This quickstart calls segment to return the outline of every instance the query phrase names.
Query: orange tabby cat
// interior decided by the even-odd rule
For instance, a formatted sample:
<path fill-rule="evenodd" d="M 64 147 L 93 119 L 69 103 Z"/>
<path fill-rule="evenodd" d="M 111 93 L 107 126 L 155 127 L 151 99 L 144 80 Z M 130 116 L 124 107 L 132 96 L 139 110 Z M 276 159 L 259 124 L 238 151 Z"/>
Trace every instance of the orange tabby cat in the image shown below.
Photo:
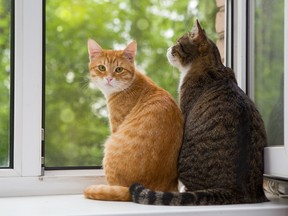
<path fill-rule="evenodd" d="M 89 38 L 88 46 L 90 61 L 89 66 L 91 79 L 99 88 L 106 97 L 110 118 L 111 135 L 106 141 L 105 146 L 103 163 L 106 179 L 109 185 L 93 185 L 85 189 L 84 194 L 87 198 L 100 200 L 121 201 L 131 201 L 131 196 L 129 190 L 129 186 L 134 183 L 138 182 L 151 189 L 165 191 L 177 191 L 178 180 L 177 171 L 177 160 L 182 140 L 183 126 L 183 121 L 181 112 L 171 95 L 159 87 L 151 80 L 136 69 L 134 65 L 134 61 L 136 53 L 137 45 L 135 41 L 131 42 L 124 50 L 104 50 L 93 40 Z"/>

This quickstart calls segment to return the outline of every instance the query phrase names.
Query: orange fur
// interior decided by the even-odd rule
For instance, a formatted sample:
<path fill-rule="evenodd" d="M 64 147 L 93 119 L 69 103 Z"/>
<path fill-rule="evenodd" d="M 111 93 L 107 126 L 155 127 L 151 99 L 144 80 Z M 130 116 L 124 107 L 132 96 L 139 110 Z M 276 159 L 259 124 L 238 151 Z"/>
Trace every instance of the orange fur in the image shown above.
<path fill-rule="evenodd" d="M 128 187 L 132 184 L 138 182 L 153 190 L 170 191 L 177 191 L 178 182 L 177 169 L 177 161 L 180 148 L 182 142 L 183 124 L 182 114 L 177 105 L 170 94 L 156 85 L 147 77 L 135 69 L 134 64 L 134 59 L 136 51 L 136 42 L 130 43 L 125 50 L 119 51 L 104 50 L 95 42 L 90 40 L 88 43 L 90 58 L 90 70 L 91 78 L 105 95 L 107 99 L 110 118 L 111 135 L 106 141 L 105 146 L 103 164 L 107 181 L 109 185 L 93 185 L 89 187 L 84 191 L 84 195 L 90 199 L 129 201 L 131 200 Z M 116 73 L 114 69 L 118 67 L 124 68 L 121 73 Z M 105 65 L 106 71 L 99 71 L 99 65 Z M 112 80 L 110 84 L 106 80 L 108 76 Z"/>
<path fill-rule="evenodd" d="M 88 198 L 97 200 L 101 200 L 120 201 L 127 201 L 131 200 L 131 196 L 129 192 L 129 188 L 127 187 L 120 186 L 100 185 L 93 185 L 89 187 L 84 191 L 84 195 Z"/>

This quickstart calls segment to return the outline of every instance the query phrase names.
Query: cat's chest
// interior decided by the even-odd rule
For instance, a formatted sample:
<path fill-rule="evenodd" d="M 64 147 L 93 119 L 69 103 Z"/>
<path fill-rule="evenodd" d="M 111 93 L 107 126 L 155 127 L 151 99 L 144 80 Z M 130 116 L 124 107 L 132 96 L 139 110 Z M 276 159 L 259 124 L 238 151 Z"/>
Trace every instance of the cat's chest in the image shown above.
<path fill-rule="evenodd" d="M 184 82 L 184 80 L 187 74 L 190 69 L 190 67 L 186 67 L 188 68 L 183 68 L 179 71 L 181 71 L 180 76 L 178 89 L 178 93 L 182 92 L 181 91 L 182 86 Z"/>

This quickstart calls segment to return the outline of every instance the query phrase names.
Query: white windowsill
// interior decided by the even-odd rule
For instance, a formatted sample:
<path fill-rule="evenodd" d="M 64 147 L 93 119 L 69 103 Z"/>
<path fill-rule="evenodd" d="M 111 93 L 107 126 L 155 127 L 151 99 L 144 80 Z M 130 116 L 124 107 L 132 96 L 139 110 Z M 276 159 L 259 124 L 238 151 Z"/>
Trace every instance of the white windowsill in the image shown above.
<path fill-rule="evenodd" d="M 69 195 L 78 194 L 82 193 L 84 189 L 88 186 L 95 184 L 105 184 L 106 182 L 103 170 L 61 170 L 59 171 L 45 171 L 45 176 L 29 176 L 25 177 L 21 176 L 4 176 L 0 177 L 0 194 L 0 198 L 4 197 L 31 196 L 37 196 L 60 195 Z M 2 171 L 0 168 L 0 176 Z M 0 210 L 0 216 L 1 214 L 1 208 Z"/>
<path fill-rule="evenodd" d="M 213 216 L 217 215 L 228 216 L 269 216 L 273 215 L 278 216 L 288 216 L 288 199 L 274 199 L 273 201 L 265 203 L 255 204 L 228 205 L 224 206 L 153 206 L 141 205 L 128 202 L 110 202 L 90 200 L 86 199 L 81 195 L 59 195 L 57 196 L 42 196 L 18 197 L 0 198 L 0 203 L 1 215 L 10 216 L 20 216 L 25 215 L 29 216 L 58 215 L 63 215 L 67 216 L 72 215 L 112 215 L 135 215 L 139 216 L 144 215 L 163 215 L 167 216 L 178 215 L 184 216 L 189 215 Z"/>

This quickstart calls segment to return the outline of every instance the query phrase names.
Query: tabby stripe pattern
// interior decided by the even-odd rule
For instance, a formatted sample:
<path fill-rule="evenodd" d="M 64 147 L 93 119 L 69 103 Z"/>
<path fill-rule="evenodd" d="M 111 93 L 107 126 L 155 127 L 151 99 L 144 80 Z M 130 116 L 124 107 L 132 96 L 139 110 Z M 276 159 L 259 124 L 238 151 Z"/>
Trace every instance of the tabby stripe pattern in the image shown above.
<path fill-rule="evenodd" d="M 152 205 L 167 205 L 174 206 L 197 205 L 212 205 L 227 204 L 228 201 L 231 204 L 238 203 L 241 197 L 239 197 L 229 190 L 217 189 L 209 189 L 200 191 L 190 192 L 178 193 L 180 192 L 165 192 L 153 191 L 146 188 L 142 185 L 136 183 L 130 186 L 130 193 L 132 194 L 132 198 L 133 202 L 141 204 Z"/>

